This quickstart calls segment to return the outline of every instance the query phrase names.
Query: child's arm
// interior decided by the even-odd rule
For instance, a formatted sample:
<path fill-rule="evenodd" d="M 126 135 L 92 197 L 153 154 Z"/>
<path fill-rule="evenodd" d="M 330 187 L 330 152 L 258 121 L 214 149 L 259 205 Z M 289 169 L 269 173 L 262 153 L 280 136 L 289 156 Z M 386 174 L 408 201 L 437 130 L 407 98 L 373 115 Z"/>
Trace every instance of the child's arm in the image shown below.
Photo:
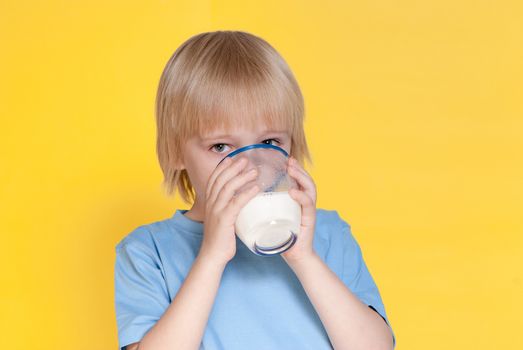
<path fill-rule="evenodd" d="M 236 244 L 234 228 L 235 219 L 243 206 L 259 192 L 259 187 L 252 187 L 234 197 L 235 191 L 254 178 L 257 172 L 246 172 L 239 174 L 247 163 L 243 157 L 233 161 L 228 159 L 220 164 L 212 173 L 207 185 L 206 196 L 204 235 L 199 254 L 195 260 L 185 280 L 171 303 L 163 315 L 142 339 L 139 344 L 138 350 L 199 349 L 208 320 L 220 283 L 223 272 L 227 264 L 234 256 L 236 252 Z"/>
<path fill-rule="evenodd" d="M 220 263 L 205 256 L 198 255 L 178 293 L 164 314 L 139 343 L 138 350 L 185 349 L 198 349 L 200 345 L 212 306 L 214 302 L 224 268 L 227 263 Z"/>
<path fill-rule="evenodd" d="M 393 349 L 394 345 L 393 335 L 389 326 L 379 314 L 361 302 L 358 298 L 315 252 L 313 244 L 316 222 L 316 188 L 313 179 L 292 156 L 289 160 L 288 173 L 299 183 L 299 189 L 291 189 L 288 194 L 302 206 L 302 214 L 300 232 L 300 237 L 291 249 L 281 255 L 297 276 L 319 316 L 335 349 Z M 343 249 L 342 258 L 347 271 L 357 271 L 351 276 L 357 276 L 361 280 L 365 279 L 370 287 L 371 278 L 364 266 L 359 247 L 350 234 L 348 223 L 343 223 L 335 237 L 344 239 L 333 246 Z M 348 276 L 342 272 L 343 279 L 348 280 Z"/>
<path fill-rule="evenodd" d="M 393 340 L 390 329 L 379 314 L 361 302 L 327 265 L 314 252 L 310 257 L 295 261 L 287 261 L 289 265 L 300 281 L 310 300 L 318 314 L 329 336 L 330 341 L 335 349 L 351 349 L 355 350 L 362 349 L 393 349 Z"/>

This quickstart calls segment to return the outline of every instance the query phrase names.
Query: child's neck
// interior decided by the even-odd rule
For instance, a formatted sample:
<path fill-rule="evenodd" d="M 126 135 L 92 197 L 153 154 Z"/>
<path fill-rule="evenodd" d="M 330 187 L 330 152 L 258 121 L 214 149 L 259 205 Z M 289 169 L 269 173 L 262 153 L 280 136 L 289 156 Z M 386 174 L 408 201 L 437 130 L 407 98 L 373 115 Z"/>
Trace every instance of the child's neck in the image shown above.
<path fill-rule="evenodd" d="M 204 211 L 198 208 L 199 207 L 195 204 L 194 204 L 191 209 L 184 213 L 184 217 L 185 216 L 194 221 L 196 221 L 202 223 L 203 223 L 204 219 Z"/>

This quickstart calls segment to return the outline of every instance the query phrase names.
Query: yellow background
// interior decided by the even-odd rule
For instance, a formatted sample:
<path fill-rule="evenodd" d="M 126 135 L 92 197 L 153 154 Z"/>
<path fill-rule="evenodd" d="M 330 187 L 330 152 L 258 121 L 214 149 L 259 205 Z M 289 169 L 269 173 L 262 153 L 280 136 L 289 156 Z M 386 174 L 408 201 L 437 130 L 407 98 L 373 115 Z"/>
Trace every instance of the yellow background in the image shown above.
<path fill-rule="evenodd" d="M 441 0 L 425 1 L 185 1 L 0 1 L 0 156 L 0 269 L 0 349 L 117 349 L 113 273 L 116 243 L 138 225 L 169 218 L 177 208 L 189 208 L 178 199 L 165 198 L 160 186 L 162 177 L 155 153 L 154 99 L 159 78 L 167 59 L 182 42 L 196 33 L 220 29 L 246 30 L 267 39 L 288 61 L 304 92 L 307 114 L 305 126 L 315 165 L 308 168 L 318 188 L 318 208 L 335 209 L 350 223 L 379 288 L 398 341 L 398 349 L 522 349 L 522 286 L 523 122 L 523 7 L 520 1 Z"/>

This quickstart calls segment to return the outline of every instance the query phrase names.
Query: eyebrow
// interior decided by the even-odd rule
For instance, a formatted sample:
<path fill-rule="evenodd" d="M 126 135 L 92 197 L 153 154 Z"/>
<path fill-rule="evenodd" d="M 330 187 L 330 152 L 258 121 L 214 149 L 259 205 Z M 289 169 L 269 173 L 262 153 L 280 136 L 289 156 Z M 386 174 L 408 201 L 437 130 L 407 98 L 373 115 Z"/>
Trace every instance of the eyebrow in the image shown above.
<path fill-rule="evenodd" d="M 204 141 L 207 141 L 219 139 L 231 138 L 233 136 L 229 134 L 224 134 L 222 135 L 211 135 L 204 137 L 200 138 Z M 267 130 L 262 133 L 261 136 L 266 135 L 273 134 L 277 134 L 281 135 L 288 134 L 284 131 L 279 131 L 271 130 Z"/>

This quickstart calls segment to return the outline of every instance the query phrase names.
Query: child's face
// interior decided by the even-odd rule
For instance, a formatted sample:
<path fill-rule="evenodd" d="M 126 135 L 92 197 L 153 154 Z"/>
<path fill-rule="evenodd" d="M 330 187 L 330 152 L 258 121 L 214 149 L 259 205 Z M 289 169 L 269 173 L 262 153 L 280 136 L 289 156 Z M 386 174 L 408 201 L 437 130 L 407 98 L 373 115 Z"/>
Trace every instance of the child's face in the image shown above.
<path fill-rule="evenodd" d="M 273 144 L 282 148 L 289 154 L 291 154 L 291 137 L 287 130 L 271 130 L 265 129 L 253 130 L 240 126 L 231 130 L 215 130 L 206 135 L 200 135 L 194 136 L 187 141 L 183 156 L 184 156 L 183 168 L 187 170 L 190 179 L 196 193 L 196 197 L 194 205 L 201 208 L 205 203 L 205 196 L 208 179 L 222 158 L 233 151 L 244 146 L 257 143 Z"/>

